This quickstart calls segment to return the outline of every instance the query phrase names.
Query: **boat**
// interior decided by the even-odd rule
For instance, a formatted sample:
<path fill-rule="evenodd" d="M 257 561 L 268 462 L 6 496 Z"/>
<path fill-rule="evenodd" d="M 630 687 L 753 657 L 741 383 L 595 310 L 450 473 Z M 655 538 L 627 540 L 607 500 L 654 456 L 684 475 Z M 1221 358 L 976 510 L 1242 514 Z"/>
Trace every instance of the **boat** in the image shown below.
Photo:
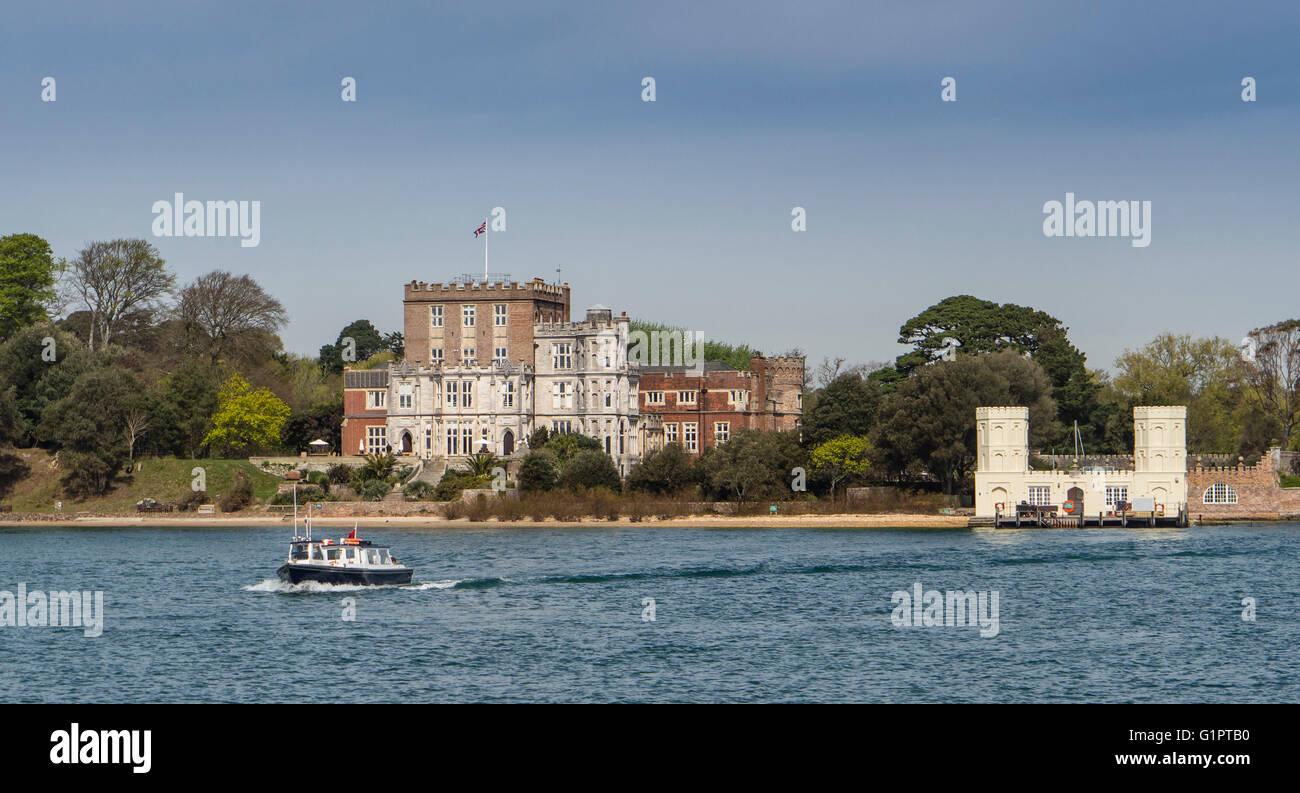
<path fill-rule="evenodd" d="M 294 532 L 286 561 L 276 572 L 282 581 L 293 584 L 311 581 L 329 584 L 380 585 L 408 584 L 412 580 L 413 569 L 399 563 L 392 555 L 389 548 L 358 537 L 359 524 L 355 524 L 351 532 L 336 542 L 331 539 L 312 540 L 310 512 L 305 522 L 303 533 L 299 532 L 295 484 L 294 509 Z"/>

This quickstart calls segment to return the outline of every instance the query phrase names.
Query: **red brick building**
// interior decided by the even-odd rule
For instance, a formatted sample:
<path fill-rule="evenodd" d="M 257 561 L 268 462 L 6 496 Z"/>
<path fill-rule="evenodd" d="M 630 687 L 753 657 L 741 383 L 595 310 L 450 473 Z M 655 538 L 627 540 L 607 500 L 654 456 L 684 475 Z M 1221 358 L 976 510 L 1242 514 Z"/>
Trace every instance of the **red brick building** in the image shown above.
<path fill-rule="evenodd" d="M 387 404 L 389 373 L 387 369 L 362 370 L 354 371 L 344 367 L 344 413 L 342 425 L 340 454 L 349 455 L 381 452 L 387 444 L 385 431 L 388 413 Z"/>
<path fill-rule="evenodd" d="M 641 414 L 659 415 L 663 423 L 664 443 L 678 442 L 693 456 L 724 442 L 734 433 L 742 429 L 777 431 L 796 431 L 801 425 L 804 359 L 796 357 L 772 357 L 753 356 L 748 371 L 741 371 L 721 362 L 706 362 L 700 371 L 678 366 L 642 366 L 639 387 Z"/>

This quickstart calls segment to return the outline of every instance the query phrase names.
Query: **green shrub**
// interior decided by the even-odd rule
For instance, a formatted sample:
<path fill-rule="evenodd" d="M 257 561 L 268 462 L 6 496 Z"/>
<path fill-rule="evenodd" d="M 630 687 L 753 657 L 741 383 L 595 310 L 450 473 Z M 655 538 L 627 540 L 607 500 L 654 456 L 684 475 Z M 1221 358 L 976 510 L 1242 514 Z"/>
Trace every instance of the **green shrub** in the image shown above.
<path fill-rule="evenodd" d="M 555 455 L 546 449 L 529 452 L 523 459 L 520 466 L 519 479 L 519 488 L 525 492 L 538 492 L 549 491 L 555 487 L 558 479 L 558 465 Z"/>
<path fill-rule="evenodd" d="M 373 479 L 365 482 L 357 492 L 359 497 L 363 500 L 368 501 L 380 501 L 391 491 L 391 487 L 387 482 L 377 479 Z"/>
<path fill-rule="evenodd" d="M 325 472 L 328 483 L 336 485 L 345 485 L 350 482 L 353 468 L 346 464 L 339 463 L 330 466 Z"/>
<path fill-rule="evenodd" d="M 412 501 L 428 500 L 434 493 L 434 486 L 427 482 L 421 480 L 417 480 L 406 484 L 403 489 L 405 500 Z"/>
<path fill-rule="evenodd" d="M 571 491 L 582 489 L 603 487 L 613 491 L 621 491 L 621 480 L 611 457 L 602 451 L 594 450 L 586 450 L 581 452 L 566 464 L 560 474 L 558 484 Z"/>

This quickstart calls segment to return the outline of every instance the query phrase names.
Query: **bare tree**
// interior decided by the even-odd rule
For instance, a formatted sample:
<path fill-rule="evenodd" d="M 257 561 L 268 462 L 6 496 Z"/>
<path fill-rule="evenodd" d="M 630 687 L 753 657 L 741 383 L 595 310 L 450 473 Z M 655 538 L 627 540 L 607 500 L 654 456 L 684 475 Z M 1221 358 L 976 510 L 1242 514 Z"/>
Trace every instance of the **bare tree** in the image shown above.
<path fill-rule="evenodd" d="M 160 299 L 172 291 L 175 278 L 166 270 L 164 261 L 153 246 L 144 239 L 119 239 L 107 242 L 92 242 L 69 265 L 68 284 L 73 293 L 91 314 L 88 344 L 91 350 L 95 350 L 97 337 L 101 347 L 111 341 L 114 328 L 124 316 L 139 310 L 155 308 Z"/>
<path fill-rule="evenodd" d="M 237 276 L 225 271 L 213 271 L 196 279 L 181 290 L 177 312 L 183 331 L 191 343 L 200 346 L 214 365 L 233 354 L 254 356 L 275 351 L 278 347 L 277 331 L 286 323 L 287 315 L 281 303 L 266 292 L 248 275 Z"/>
<path fill-rule="evenodd" d="M 134 459 L 134 448 L 139 438 L 145 434 L 150 427 L 149 415 L 146 410 L 140 407 L 132 407 L 124 416 L 125 431 L 128 444 L 129 460 L 133 467 Z"/>
<path fill-rule="evenodd" d="M 1249 361 L 1248 385 L 1251 396 L 1266 413 L 1277 421 L 1283 436 L 1281 440 L 1282 447 L 1287 449 L 1300 424 L 1300 320 L 1292 319 L 1254 330 L 1248 335 L 1255 343 L 1253 361 Z"/>
<path fill-rule="evenodd" d="M 824 358 L 822 362 L 818 367 L 816 377 L 819 387 L 824 387 L 828 385 L 840 376 L 842 368 L 846 359 L 838 357 L 833 359 Z"/>

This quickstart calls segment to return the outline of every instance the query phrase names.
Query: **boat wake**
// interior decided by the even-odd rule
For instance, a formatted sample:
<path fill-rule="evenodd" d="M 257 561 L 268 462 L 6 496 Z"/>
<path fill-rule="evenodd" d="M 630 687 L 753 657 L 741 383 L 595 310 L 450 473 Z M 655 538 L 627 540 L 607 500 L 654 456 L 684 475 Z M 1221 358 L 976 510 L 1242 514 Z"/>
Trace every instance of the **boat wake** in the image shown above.
<path fill-rule="evenodd" d="M 377 585 L 333 584 L 314 581 L 306 581 L 295 584 L 288 583 L 277 579 L 265 579 L 255 584 L 243 586 L 242 591 L 262 593 L 301 594 L 333 594 L 345 592 L 380 590 L 400 590 L 415 591 L 453 589 L 469 579 L 456 579 L 397 585 Z"/>

